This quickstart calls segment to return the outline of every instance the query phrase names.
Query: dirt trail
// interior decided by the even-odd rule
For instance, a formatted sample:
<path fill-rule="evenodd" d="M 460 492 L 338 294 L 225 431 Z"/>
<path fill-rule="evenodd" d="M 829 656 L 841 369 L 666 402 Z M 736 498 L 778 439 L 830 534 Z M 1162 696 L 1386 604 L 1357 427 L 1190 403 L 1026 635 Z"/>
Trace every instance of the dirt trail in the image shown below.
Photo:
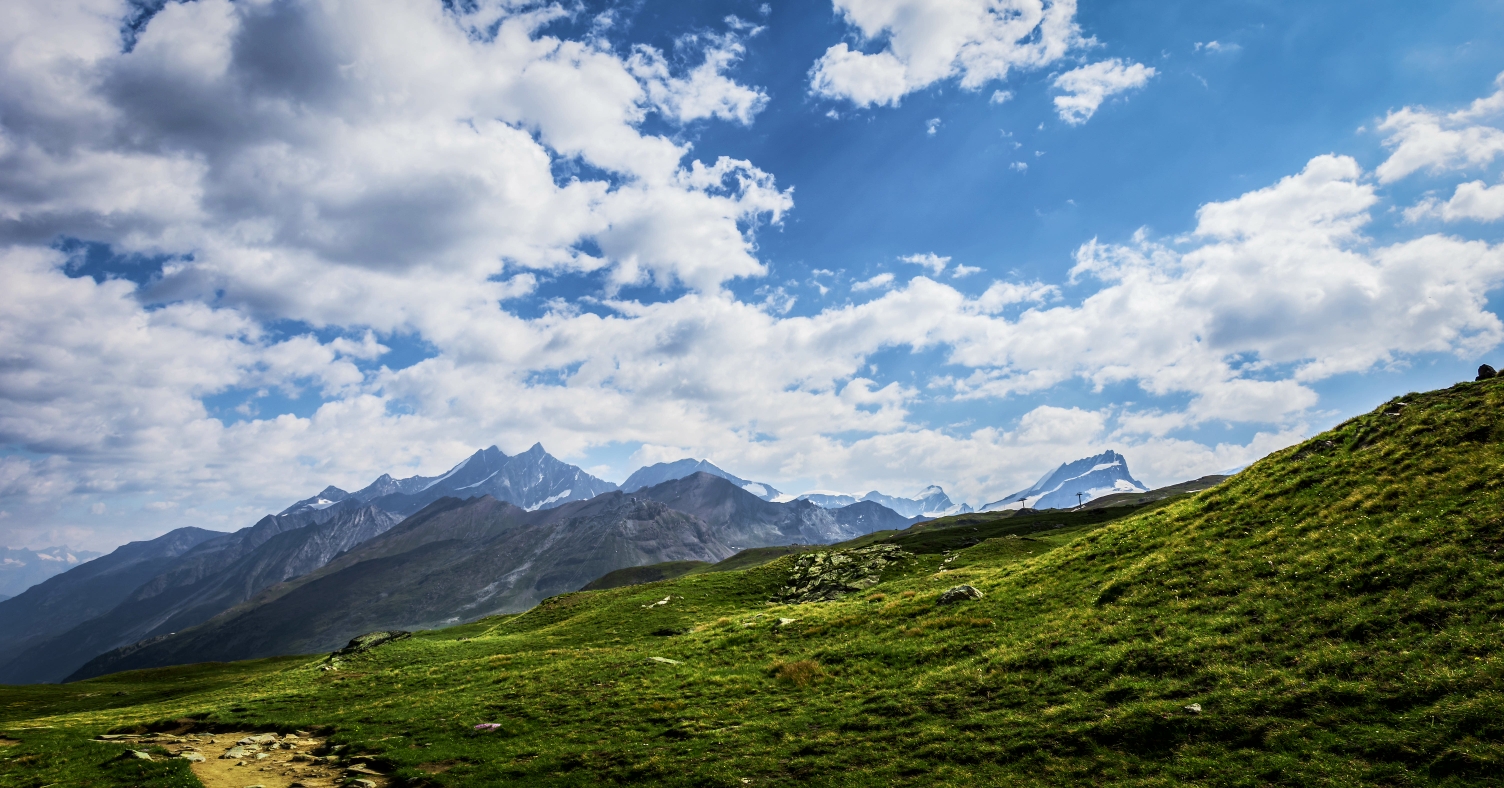
<path fill-rule="evenodd" d="M 391 781 L 358 758 L 346 760 L 336 755 L 314 755 L 326 751 L 325 739 L 309 735 L 243 732 L 214 733 L 119 735 L 99 738 L 128 746 L 159 745 L 174 756 L 188 759 L 193 773 L 206 788 L 332 788 L 349 784 L 369 788 L 387 788 Z"/>

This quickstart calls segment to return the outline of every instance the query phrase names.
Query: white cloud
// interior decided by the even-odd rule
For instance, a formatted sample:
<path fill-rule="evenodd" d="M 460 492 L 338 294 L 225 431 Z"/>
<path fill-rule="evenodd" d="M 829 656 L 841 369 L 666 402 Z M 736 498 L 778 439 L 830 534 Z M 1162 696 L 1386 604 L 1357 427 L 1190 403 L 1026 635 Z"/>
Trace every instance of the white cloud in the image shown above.
<path fill-rule="evenodd" d="M 989 99 L 989 103 L 994 104 L 1003 104 L 1015 97 L 1013 92 L 1008 90 L 995 90 Z"/>
<path fill-rule="evenodd" d="M 667 117 L 681 124 L 714 117 L 750 125 L 754 116 L 767 104 L 768 96 L 759 89 L 746 87 L 725 76 L 725 72 L 741 58 L 745 51 L 744 45 L 735 36 L 711 37 L 711 45 L 703 49 L 704 61 L 683 77 L 675 77 L 662 53 L 651 46 L 637 45 L 627 63 L 630 70 L 643 84 L 654 107 Z M 731 25 L 735 28 L 746 24 L 732 16 L 727 18 L 741 24 Z"/>
<path fill-rule="evenodd" d="M 1004 79 L 1013 68 L 1041 68 L 1060 59 L 1073 48 L 1085 45 L 1075 21 L 1076 2 L 1072 0 L 833 0 L 837 11 L 865 42 L 884 40 L 884 49 L 870 55 L 841 42 L 829 48 L 810 70 L 811 90 L 818 95 L 850 101 L 858 106 L 897 104 L 904 95 L 944 80 L 959 76 L 962 88 L 975 91 L 990 81 Z"/>
<path fill-rule="evenodd" d="M 900 261 L 924 267 L 936 275 L 944 271 L 952 258 L 948 256 L 941 256 L 931 253 L 916 254 L 899 257 Z"/>
<path fill-rule="evenodd" d="M 854 283 L 851 287 L 852 291 L 860 292 L 877 289 L 887 288 L 893 283 L 895 276 L 891 273 L 882 273 L 865 280 Z"/>
<path fill-rule="evenodd" d="M 1059 75 L 1051 83 L 1065 94 L 1053 98 L 1057 113 L 1067 123 L 1078 125 L 1089 119 L 1107 98 L 1118 93 L 1141 87 L 1157 73 L 1154 68 L 1118 59 L 1110 59 L 1077 68 Z"/>
<path fill-rule="evenodd" d="M 1406 210 L 1405 215 L 1408 221 L 1415 221 L 1428 216 L 1435 216 L 1449 222 L 1464 220 L 1496 221 L 1504 217 L 1504 185 L 1486 186 L 1481 180 L 1458 184 L 1452 197 L 1444 203 L 1431 197 Z"/>
<path fill-rule="evenodd" d="M 1029 166 L 1026 162 L 1016 161 L 1009 164 L 1009 168 L 1018 172 L 1026 172 Z"/>
<path fill-rule="evenodd" d="M 937 132 L 941 124 L 941 118 L 933 118 L 926 121 L 926 134 L 929 136 L 934 136 Z"/>
<path fill-rule="evenodd" d="M 1504 109 L 1504 72 L 1495 79 L 1496 91 L 1490 95 L 1476 100 L 1467 108 L 1443 115 L 1418 107 L 1406 107 L 1389 113 L 1377 128 L 1387 134 L 1384 143 L 1393 153 L 1374 171 L 1382 183 L 1390 183 L 1423 169 L 1436 173 L 1485 165 L 1504 152 L 1504 131 L 1477 121 L 1496 116 Z"/>
<path fill-rule="evenodd" d="M 1483 299 L 1504 280 L 1500 247 L 1440 234 L 1380 244 L 1364 235 L 1381 188 L 1349 158 L 1323 155 L 1276 184 L 1203 207 L 1186 238 L 1090 242 L 1077 250 L 1073 288 L 1037 281 L 991 281 L 979 295 L 936 278 L 978 273 L 932 253 L 909 256 L 931 276 L 880 274 L 851 287 L 866 296 L 800 316 L 787 289 L 772 282 L 744 302 L 722 286 L 728 278 L 764 275 L 753 229 L 791 211 L 792 195 L 750 161 L 694 161 L 682 143 L 641 130 L 659 106 L 625 59 L 604 46 L 542 35 L 550 11 L 495 4 L 459 17 L 427 5 L 373 3 L 334 13 L 316 3 L 270 7 L 210 0 L 165 6 L 130 55 L 118 52 L 118 21 L 95 9 L 36 1 L 24 23 L 0 27 L 9 78 L 0 81 L 5 166 L 0 168 L 0 348 L 0 445 L 0 498 L 8 539 L 48 538 L 103 547 L 184 524 L 237 528 L 331 483 L 351 489 L 382 473 L 435 473 L 489 442 L 515 452 L 538 441 L 567 459 L 606 445 L 644 445 L 644 457 L 707 456 L 748 477 L 890 490 L 933 479 L 975 502 L 1022 487 L 1046 467 L 1111 445 L 1128 453 L 1145 480 L 1168 482 L 1241 464 L 1303 435 L 1320 379 L 1395 364 L 1418 352 L 1479 353 L 1504 337 Z M 1038 408 L 1007 424 L 929 427 L 910 412 L 930 398 L 1005 398 L 1070 382 L 1132 386 L 1185 407 Z M 66 275 L 67 255 L 46 245 L 60 233 L 171 257 L 160 280 L 144 285 Z M 512 301 L 571 271 L 600 271 L 608 292 L 523 312 Z M 317 392 L 326 400 L 310 414 L 237 419 L 216 415 L 261 391 Z M 876 354 L 900 349 L 937 353 L 947 364 L 934 380 L 886 381 L 870 368 Z M 1246 443 L 1211 446 L 1175 438 L 1175 430 L 1219 420 L 1268 425 Z M 610 294 L 609 285 L 689 283 L 649 304 Z M 399 342 L 422 344 L 433 357 L 398 369 L 385 368 Z M 75 515 L 103 502 L 113 514 L 82 531 Z M 119 148 L 119 139 L 162 139 L 161 148 Z M 272 332 L 286 321 L 305 321 L 318 331 Z M 735 110 L 701 116 L 741 123 Z"/>
<path fill-rule="evenodd" d="M 959 264 L 951 272 L 952 278 L 963 278 L 979 272 L 983 269 L 979 267 L 968 266 Z"/>
<path fill-rule="evenodd" d="M 1197 42 L 1194 46 L 1194 51 L 1200 52 L 1203 51 L 1211 53 L 1220 54 L 1235 53 L 1242 49 L 1241 45 L 1234 43 L 1225 43 L 1214 40 L 1206 42 Z"/>

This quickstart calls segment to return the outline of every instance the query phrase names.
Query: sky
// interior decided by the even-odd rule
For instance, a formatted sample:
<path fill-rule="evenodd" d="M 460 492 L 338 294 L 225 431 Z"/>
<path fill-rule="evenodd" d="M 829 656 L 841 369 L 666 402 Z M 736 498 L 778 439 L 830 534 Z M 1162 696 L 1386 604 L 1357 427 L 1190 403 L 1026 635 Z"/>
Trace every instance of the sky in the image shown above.
<path fill-rule="evenodd" d="M 1239 467 L 1403 394 L 1471 380 L 1480 362 L 1503 366 L 1504 3 L 930 0 L 534 2 L 530 0 L 9 0 L 0 18 L 0 545 L 104 550 L 188 525 L 231 531 L 330 485 L 357 490 L 382 473 L 435 475 L 489 444 L 515 454 L 535 444 L 612 482 L 649 463 L 695 456 L 780 489 L 912 494 L 931 483 L 976 506 L 1024 488 L 1057 464 L 1113 448 L 1150 487 Z"/>

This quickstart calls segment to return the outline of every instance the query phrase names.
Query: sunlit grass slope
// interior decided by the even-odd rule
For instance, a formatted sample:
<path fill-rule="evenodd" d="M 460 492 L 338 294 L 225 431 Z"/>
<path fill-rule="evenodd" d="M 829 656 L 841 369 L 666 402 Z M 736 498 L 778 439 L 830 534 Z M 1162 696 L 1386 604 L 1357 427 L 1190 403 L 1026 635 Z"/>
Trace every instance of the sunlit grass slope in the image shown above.
<path fill-rule="evenodd" d="M 118 766 L 101 767 L 112 750 L 82 740 L 93 733 L 191 716 L 210 724 L 274 728 L 332 726 L 335 738 L 404 778 L 433 785 L 749 785 L 1217 784 L 1242 785 L 1478 784 L 1504 776 L 1504 558 L 1504 380 L 1405 397 L 1262 461 L 1211 490 L 1106 522 L 987 539 L 953 553 L 924 552 L 866 592 L 830 604 L 770 605 L 796 555 L 754 568 L 555 598 L 529 613 L 428 633 L 349 660 L 341 671 L 320 672 L 314 658 L 126 674 L 60 687 L 0 689 L 0 732 L 22 743 L 1 750 L 0 785 L 172 785 L 178 765 L 122 783 Z M 962 582 L 986 592 L 981 600 L 940 607 L 938 594 Z M 474 732 L 482 721 L 501 724 L 495 733 Z"/>

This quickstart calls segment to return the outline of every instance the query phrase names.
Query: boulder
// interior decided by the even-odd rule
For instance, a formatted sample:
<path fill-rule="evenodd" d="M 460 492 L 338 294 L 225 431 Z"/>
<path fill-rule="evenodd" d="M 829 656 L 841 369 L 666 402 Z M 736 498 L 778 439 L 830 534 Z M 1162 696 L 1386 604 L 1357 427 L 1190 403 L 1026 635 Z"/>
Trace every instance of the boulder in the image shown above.
<path fill-rule="evenodd" d="M 1480 381 L 1496 377 L 1498 373 L 1492 366 L 1483 363 L 1478 369 L 1477 376 L 1475 380 Z"/>
<path fill-rule="evenodd" d="M 951 588 L 942 593 L 938 600 L 938 604 L 951 604 L 965 601 L 981 599 L 985 595 L 978 589 L 969 585 L 960 585 Z"/>
<path fill-rule="evenodd" d="M 369 650 L 385 644 L 410 637 L 411 632 L 396 630 L 394 631 L 378 631 L 365 634 L 352 639 L 346 646 L 332 653 L 331 658 L 351 655 Z"/>

